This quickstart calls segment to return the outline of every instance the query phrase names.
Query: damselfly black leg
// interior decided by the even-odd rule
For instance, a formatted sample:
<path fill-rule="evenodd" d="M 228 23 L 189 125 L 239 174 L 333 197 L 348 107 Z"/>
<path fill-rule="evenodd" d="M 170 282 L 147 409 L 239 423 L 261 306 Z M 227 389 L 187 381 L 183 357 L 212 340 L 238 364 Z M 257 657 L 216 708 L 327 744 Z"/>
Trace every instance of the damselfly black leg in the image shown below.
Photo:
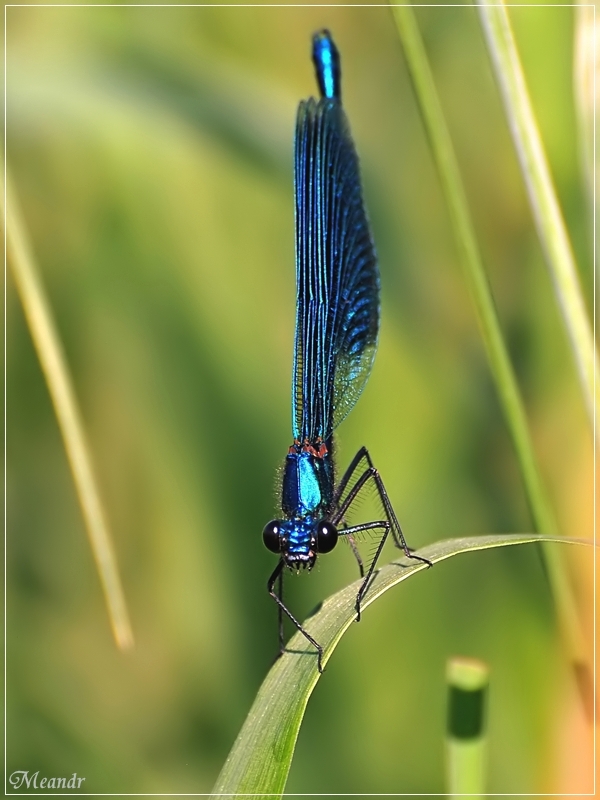
<path fill-rule="evenodd" d="M 432 566 L 429 560 L 414 554 L 408 546 L 382 480 L 374 465 L 367 449 L 362 447 L 352 461 L 341 480 L 335 493 L 334 502 L 339 506 L 332 519 L 334 525 L 342 519 L 360 492 L 370 479 L 374 482 L 388 522 L 369 523 L 367 527 L 359 526 L 347 529 L 348 533 L 379 527 L 384 528 L 384 533 L 357 596 L 356 606 L 357 612 L 357 622 L 360 618 L 360 603 L 366 591 L 388 535 L 391 529 L 395 545 L 404 551 L 405 555 L 410 558 Z M 366 462 L 362 473 L 348 491 L 345 497 L 343 497 L 353 477 L 359 468 L 362 461 Z"/>
<path fill-rule="evenodd" d="M 366 577 L 360 559 L 361 575 L 364 579 L 358 592 L 355 605 L 357 615 L 356 622 L 360 621 L 361 617 L 361 610 L 360 603 L 365 594 L 370 582 L 380 555 L 390 530 L 390 523 L 386 521 L 377 521 L 373 522 L 360 524 L 347 529 L 342 534 L 352 536 L 353 533 L 381 528 L 384 532 L 379 543 L 375 555 L 370 564 Z"/>
<path fill-rule="evenodd" d="M 414 554 L 407 544 L 400 525 L 380 475 L 374 465 L 366 447 L 362 447 L 357 453 L 341 480 L 336 490 L 334 501 L 340 505 L 335 514 L 334 522 L 342 518 L 350 506 L 370 478 L 375 484 L 388 521 L 390 525 L 395 544 L 398 548 L 403 550 L 407 557 L 418 560 L 432 567 L 432 563 L 429 560 Z M 363 459 L 366 461 L 367 467 L 350 490 L 344 500 L 340 503 L 342 497 L 352 477 Z"/>
<path fill-rule="evenodd" d="M 323 652 L 322 646 L 305 630 L 301 624 L 292 614 L 284 604 L 274 588 L 276 582 L 281 580 L 282 572 L 285 565 L 281 559 L 268 581 L 268 592 L 278 605 L 280 615 L 285 614 L 295 626 L 314 647 L 317 651 L 318 659 L 317 664 L 319 672 L 323 672 L 322 662 Z M 280 616 L 281 623 L 280 630 L 280 644 L 283 640 L 282 617 Z M 279 588 L 282 588 L 282 582 L 279 582 Z M 285 652 L 283 646 L 280 653 Z"/>
<path fill-rule="evenodd" d="M 278 603 L 278 618 L 279 640 L 279 655 L 282 655 L 285 649 L 284 642 L 284 632 L 283 611 L 281 605 Z M 283 569 L 279 571 L 277 595 L 283 604 Z"/>

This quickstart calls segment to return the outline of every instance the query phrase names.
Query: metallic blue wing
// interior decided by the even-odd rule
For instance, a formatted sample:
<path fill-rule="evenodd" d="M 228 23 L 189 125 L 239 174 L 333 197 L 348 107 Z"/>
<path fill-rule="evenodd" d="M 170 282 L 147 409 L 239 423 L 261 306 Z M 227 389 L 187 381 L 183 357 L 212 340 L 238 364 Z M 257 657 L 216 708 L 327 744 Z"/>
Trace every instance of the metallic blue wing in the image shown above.
<path fill-rule="evenodd" d="M 328 440 L 336 426 L 343 420 L 355 403 L 369 375 L 376 349 L 379 319 L 379 279 L 376 256 L 362 199 L 358 160 L 339 95 L 301 102 L 298 109 L 295 146 L 297 310 L 293 383 L 294 437 L 302 441 Z"/>

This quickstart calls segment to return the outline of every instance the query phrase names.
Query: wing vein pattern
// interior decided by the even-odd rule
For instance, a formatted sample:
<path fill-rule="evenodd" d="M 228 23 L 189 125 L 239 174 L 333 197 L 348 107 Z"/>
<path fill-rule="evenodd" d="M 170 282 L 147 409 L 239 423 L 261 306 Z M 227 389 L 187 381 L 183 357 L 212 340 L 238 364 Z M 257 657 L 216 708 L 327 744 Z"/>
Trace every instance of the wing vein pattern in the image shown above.
<path fill-rule="evenodd" d="M 362 199 L 358 161 L 344 111 L 338 98 L 310 99 L 300 104 L 297 117 L 295 148 L 297 309 L 293 379 L 293 409 L 294 437 L 302 441 L 329 440 L 335 428 L 350 411 L 360 394 L 369 375 L 376 349 L 379 323 L 379 278 L 375 251 Z"/>

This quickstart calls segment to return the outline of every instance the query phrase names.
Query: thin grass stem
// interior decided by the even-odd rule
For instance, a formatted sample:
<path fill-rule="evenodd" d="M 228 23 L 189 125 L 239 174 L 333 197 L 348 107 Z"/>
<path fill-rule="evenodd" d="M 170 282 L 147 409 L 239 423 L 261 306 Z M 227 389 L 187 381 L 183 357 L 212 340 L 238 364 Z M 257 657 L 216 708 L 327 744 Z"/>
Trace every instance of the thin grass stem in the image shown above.
<path fill-rule="evenodd" d="M 425 50 L 412 8 L 406 5 L 391 5 L 420 111 L 430 143 L 434 159 L 448 208 L 465 279 L 474 305 L 481 333 L 505 419 L 515 450 L 535 528 L 541 534 L 556 535 L 558 527 L 541 478 L 518 385 L 503 337 L 491 290 L 483 265 L 458 165 Z M 572 588 L 564 561 L 548 546 L 541 543 L 561 631 L 567 644 L 568 656 L 572 663 L 587 707 L 589 703 L 589 688 L 592 684 L 582 629 Z"/>
<path fill-rule="evenodd" d="M 502 0 L 475 0 L 484 32 L 494 72 L 502 97 L 509 126 L 520 165 L 535 223 L 569 340 L 591 423 L 594 427 L 595 411 L 600 404 L 600 385 L 595 384 L 595 371 L 598 367 L 598 357 L 569 238 L 553 184 L 542 141 L 536 121 L 507 11 Z"/>
<path fill-rule="evenodd" d="M 593 238 L 594 212 L 594 187 L 595 179 L 594 156 L 594 118 L 596 57 L 595 48 L 597 36 L 593 6 L 578 5 L 573 8 L 575 19 L 574 42 L 573 84 L 579 143 L 579 154 L 582 179 L 586 191 L 587 215 L 589 223 L 590 242 Z"/>
<path fill-rule="evenodd" d="M 83 515 L 87 532 L 103 590 L 113 634 L 119 648 L 125 650 L 133 646 L 133 636 L 110 533 L 93 470 L 91 458 L 69 370 L 51 310 L 29 242 L 26 230 L 16 197 L 7 179 L 5 212 L 7 257 L 24 311 L 28 327 L 43 371 L 58 422 Z"/>

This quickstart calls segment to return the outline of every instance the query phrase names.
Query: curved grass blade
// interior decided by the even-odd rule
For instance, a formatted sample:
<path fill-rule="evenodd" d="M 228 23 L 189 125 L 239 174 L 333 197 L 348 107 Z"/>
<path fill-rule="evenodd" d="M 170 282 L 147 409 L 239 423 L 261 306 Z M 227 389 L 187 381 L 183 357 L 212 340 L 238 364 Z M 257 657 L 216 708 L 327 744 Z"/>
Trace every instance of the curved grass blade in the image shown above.
<path fill-rule="evenodd" d="M 523 71 L 506 8 L 502 0 L 476 0 L 496 80 L 500 89 L 509 126 L 518 158 L 541 245 L 544 251 L 554 290 L 567 332 L 591 423 L 598 442 L 598 431 L 595 426 L 596 411 L 600 406 L 600 382 L 596 383 L 594 376 L 599 364 L 591 326 L 584 301 L 570 240 L 554 187 L 543 145 L 529 96 Z"/>
<path fill-rule="evenodd" d="M 277 797 L 283 792 L 291 763 L 299 730 L 309 698 L 320 676 L 317 667 L 317 654 L 299 632 L 289 642 L 285 653 L 277 660 L 264 681 L 213 790 L 213 796 L 223 794 L 240 796 L 258 794 L 264 797 Z M 323 664 L 327 663 L 340 639 L 355 619 L 355 599 L 361 581 L 356 581 L 326 600 L 318 612 L 304 623 L 306 629 L 324 647 Z M 512 545 L 543 541 L 581 544 L 575 540 L 556 537 L 550 538 L 532 534 L 506 534 L 447 539 L 418 550 L 419 555 L 435 563 L 463 553 Z M 363 610 L 388 590 L 410 577 L 428 568 L 425 564 L 403 557 L 377 571 L 361 606 Z"/>
<path fill-rule="evenodd" d="M 557 535 L 558 527 L 544 485 L 533 446 L 522 397 L 504 339 L 477 240 L 457 160 L 413 10 L 410 6 L 399 4 L 392 8 L 423 121 L 448 207 L 466 282 L 474 304 L 490 367 L 506 422 L 515 450 L 535 528 L 541 533 L 551 536 Z M 572 586 L 565 567 L 554 551 L 544 543 L 542 547 L 560 628 L 568 647 L 568 653 L 586 710 L 590 710 L 593 691 L 593 673 L 586 650 L 583 632 Z"/>
<path fill-rule="evenodd" d="M 44 375 L 55 411 L 84 518 L 86 528 L 102 586 L 114 637 L 119 648 L 125 650 L 133 646 L 133 637 L 111 537 L 93 471 L 88 447 L 72 381 L 50 308 L 27 237 L 15 195 L 7 179 L 6 224 L 6 242 L 8 262 L 11 267 L 28 326 Z"/>

